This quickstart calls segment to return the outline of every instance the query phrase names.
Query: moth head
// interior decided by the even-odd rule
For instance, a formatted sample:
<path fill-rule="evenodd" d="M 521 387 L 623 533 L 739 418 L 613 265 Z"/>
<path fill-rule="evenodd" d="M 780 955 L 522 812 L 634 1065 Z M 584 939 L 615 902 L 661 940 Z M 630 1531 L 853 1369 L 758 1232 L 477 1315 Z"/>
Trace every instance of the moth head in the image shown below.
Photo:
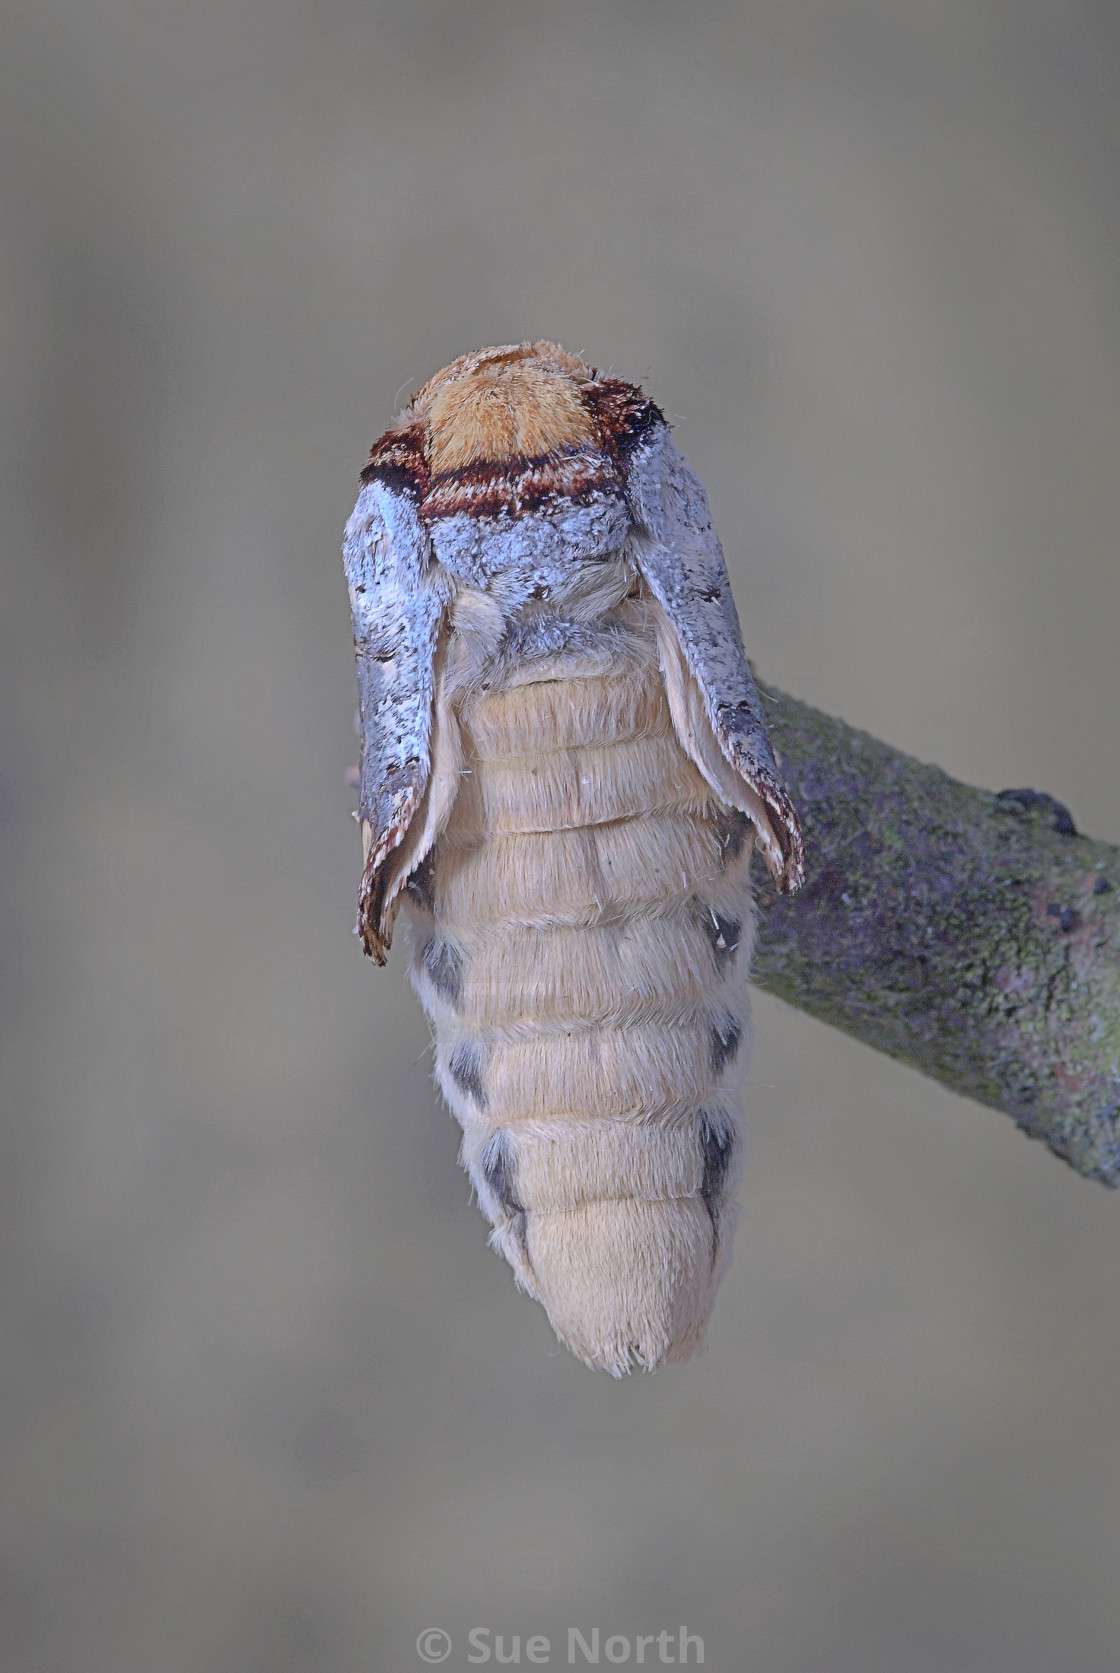
<path fill-rule="evenodd" d="M 595 374 L 582 360 L 552 343 L 541 342 L 480 350 L 456 360 L 436 374 L 414 397 L 409 414 L 427 427 L 427 463 L 433 476 L 479 464 L 538 458 L 556 451 L 578 447 L 594 440 L 592 416 L 580 393 Z"/>

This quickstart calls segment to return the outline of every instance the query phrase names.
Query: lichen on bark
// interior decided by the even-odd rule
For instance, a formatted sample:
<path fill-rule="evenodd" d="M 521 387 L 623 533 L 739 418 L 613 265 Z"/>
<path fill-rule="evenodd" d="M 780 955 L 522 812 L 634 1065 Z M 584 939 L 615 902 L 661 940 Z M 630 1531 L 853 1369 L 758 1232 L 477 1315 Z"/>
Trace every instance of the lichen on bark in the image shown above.
<path fill-rule="evenodd" d="M 983 1104 L 1003 1110 L 1081 1173 L 1111 1186 L 1120 1185 L 1120 849 L 1079 835 L 1064 807 L 1034 790 L 992 793 L 972 788 L 795 699 L 761 685 L 771 735 L 805 832 L 808 883 L 791 899 L 761 887 L 753 980 L 778 996 Z"/>

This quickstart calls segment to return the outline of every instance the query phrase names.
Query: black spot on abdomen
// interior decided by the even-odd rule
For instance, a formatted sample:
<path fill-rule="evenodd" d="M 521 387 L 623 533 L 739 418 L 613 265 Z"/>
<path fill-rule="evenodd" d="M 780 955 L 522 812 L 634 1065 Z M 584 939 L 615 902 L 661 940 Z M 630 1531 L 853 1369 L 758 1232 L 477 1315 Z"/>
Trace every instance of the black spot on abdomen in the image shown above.
<path fill-rule="evenodd" d="M 483 1055 L 479 1047 L 472 1040 L 461 1043 L 456 1047 L 448 1063 L 448 1073 L 459 1090 L 472 1099 L 480 1109 L 485 1109 L 487 1104 L 484 1083 Z"/>
<path fill-rule="evenodd" d="M 479 1167 L 483 1180 L 499 1207 L 520 1246 L 523 1257 L 529 1265 L 527 1245 L 527 1212 L 515 1189 L 516 1161 L 508 1134 L 499 1130 L 488 1138 L 479 1156 Z"/>
<path fill-rule="evenodd" d="M 738 810 L 730 809 L 715 814 L 714 822 L 721 853 L 721 868 L 725 869 L 739 858 L 745 845 L 751 840 L 753 833 L 752 823 L 748 816 Z"/>
<path fill-rule="evenodd" d="M 731 1163 L 734 1146 L 734 1135 L 726 1123 L 718 1118 L 701 1116 L 699 1135 L 703 1164 L 703 1173 L 700 1192 L 714 1223 L 717 1217 Z"/>
<path fill-rule="evenodd" d="M 524 1206 L 518 1198 L 514 1187 L 515 1163 L 508 1135 L 503 1132 L 495 1132 L 486 1142 L 480 1154 L 480 1167 L 484 1180 L 507 1214 L 511 1217 L 525 1212 Z"/>
<path fill-rule="evenodd" d="M 421 955 L 421 963 L 435 991 L 452 1007 L 458 1007 L 462 992 L 463 956 L 456 947 L 449 942 L 434 936 L 425 943 Z"/>
<path fill-rule="evenodd" d="M 407 879 L 406 891 L 415 904 L 429 914 L 433 914 L 435 905 L 434 892 L 434 866 L 433 857 L 430 853 L 420 863 Z"/>

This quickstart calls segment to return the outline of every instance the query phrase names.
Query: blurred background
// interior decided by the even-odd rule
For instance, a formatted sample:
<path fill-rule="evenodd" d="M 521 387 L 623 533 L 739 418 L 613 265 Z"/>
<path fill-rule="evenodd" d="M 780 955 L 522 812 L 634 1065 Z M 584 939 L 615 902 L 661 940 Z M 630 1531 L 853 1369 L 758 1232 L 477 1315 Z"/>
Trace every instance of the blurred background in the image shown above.
<path fill-rule="evenodd" d="M 4 383 L 2 1075 L 0 1637 L 12 1673 L 408 1673 L 423 1628 L 451 1633 L 450 1673 L 468 1665 L 467 1631 L 547 1636 L 566 1665 L 566 1634 L 700 1633 L 709 1668 L 735 1673 L 1108 1673 L 1120 1664 L 1120 1203 L 987 1112 L 763 996 L 747 1104 L 752 1143 L 737 1252 L 701 1362 L 617 1385 L 558 1350 L 541 1309 L 515 1291 L 456 1165 L 457 1129 L 435 1100 L 425 1025 L 400 965 L 376 972 L 350 936 L 360 853 L 343 772 L 355 758 L 355 686 L 339 544 L 368 444 L 431 371 L 472 346 L 544 335 L 646 384 L 710 489 L 752 655 L 765 678 L 976 784 L 1045 788 L 1094 836 L 1120 841 L 1120 146 L 1120 17 L 1108 2 L 663 1 L 41 0 L 6 10 L 0 116 L 9 161 L 0 205 Z"/>

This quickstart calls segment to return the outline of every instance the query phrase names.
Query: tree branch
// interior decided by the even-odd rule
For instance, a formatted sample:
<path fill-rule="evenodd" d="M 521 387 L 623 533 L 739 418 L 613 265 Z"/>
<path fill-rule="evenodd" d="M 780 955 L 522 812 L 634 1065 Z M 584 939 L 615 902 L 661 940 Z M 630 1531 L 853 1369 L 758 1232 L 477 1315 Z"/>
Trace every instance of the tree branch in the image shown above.
<path fill-rule="evenodd" d="M 781 768 L 805 827 L 808 882 L 792 900 L 762 890 L 753 977 L 763 988 L 981 1103 L 1003 1110 L 1086 1177 L 1120 1185 L 1120 849 L 1077 835 L 1068 812 L 1051 798 L 1029 790 L 993 794 L 969 787 L 790 697 L 760 686 Z"/>

